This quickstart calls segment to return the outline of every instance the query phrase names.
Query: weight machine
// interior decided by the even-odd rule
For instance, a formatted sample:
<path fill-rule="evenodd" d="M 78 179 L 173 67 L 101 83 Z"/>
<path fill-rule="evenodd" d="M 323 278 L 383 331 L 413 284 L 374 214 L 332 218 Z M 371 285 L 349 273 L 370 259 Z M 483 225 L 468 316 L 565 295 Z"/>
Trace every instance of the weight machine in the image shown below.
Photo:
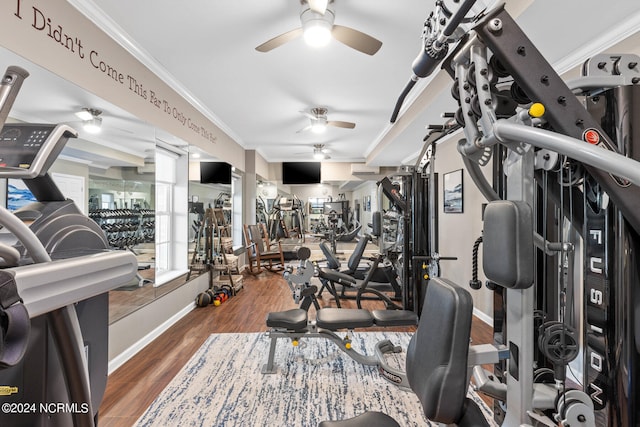
<path fill-rule="evenodd" d="M 637 129 L 633 126 L 640 94 L 640 58 L 630 55 L 600 55 L 584 63 L 582 78 L 565 83 L 501 6 L 467 19 L 475 1 L 463 1 L 454 14 L 440 1 L 423 26 L 423 49 L 413 64 L 414 76 L 401 95 L 390 121 L 395 121 L 402 102 L 417 80 L 431 74 L 441 64 L 454 81 L 451 93 L 460 106 L 454 116 L 466 136 L 457 145 L 467 170 L 488 201 L 484 231 L 484 271 L 494 292 L 495 349 L 485 354 L 500 360 L 493 380 L 477 367 L 473 370 L 478 389 L 495 397 L 494 417 L 503 425 L 636 425 L 640 420 L 639 389 L 640 347 L 640 304 L 638 251 L 640 243 L 640 167 Z M 584 371 L 578 387 L 573 387 L 565 381 L 569 363 L 582 353 Z M 479 168 L 494 159 L 494 184 L 488 183 Z M 585 263 L 582 273 L 573 265 L 579 258 L 580 250 Z M 509 261 L 517 253 L 519 271 L 514 271 Z M 509 229 L 522 239 L 513 242 Z M 519 280 L 503 277 L 507 272 Z M 530 257 L 522 255 L 521 251 L 530 251 Z"/>
<path fill-rule="evenodd" d="M 423 138 L 424 146 L 413 169 L 412 178 L 413 185 L 412 189 L 411 206 L 412 214 L 409 231 L 409 247 L 405 242 L 405 253 L 411 253 L 404 265 L 403 273 L 406 277 L 406 287 L 410 289 L 410 293 L 413 297 L 412 301 L 414 309 L 417 313 L 421 312 L 427 285 L 430 278 L 440 277 L 440 260 L 455 260 L 457 257 L 444 257 L 439 254 L 438 247 L 438 176 L 435 172 L 436 149 L 438 141 L 450 135 L 461 128 L 458 124 L 449 121 L 443 125 L 430 125 L 428 134 Z"/>
<path fill-rule="evenodd" d="M 398 237 L 395 250 L 390 250 L 385 241 L 381 242 L 381 250 L 394 265 L 399 277 L 399 282 L 403 284 L 403 307 L 420 313 L 429 278 L 440 277 L 440 260 L 454 260 L 458 258 L 441 256 L 438 252 L 437 229 L 437 175 L 435 171 L 436 142 L 461 128 L 454 122 L 450 121 L 443 125 L 430 125 L 428 133 L 423 140 L 425 144 L 414 167 L 400 176 L 400 185 L 396 186 L 386 176 L 378 184 L 378 200 L 381 201 L 383 193 L 398 210 L 397 221 Z"/>

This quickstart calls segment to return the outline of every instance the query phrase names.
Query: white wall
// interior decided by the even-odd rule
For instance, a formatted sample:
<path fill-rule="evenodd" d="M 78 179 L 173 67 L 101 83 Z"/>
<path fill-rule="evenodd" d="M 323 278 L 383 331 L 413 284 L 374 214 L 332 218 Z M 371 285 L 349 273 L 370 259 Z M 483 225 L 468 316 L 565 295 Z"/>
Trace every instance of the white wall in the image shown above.
<path fill-rule="evenodd" d="M 357 203 L 360 207 L 360 222 L 363 226 L 362 231 L 368 233 L 372 230 L 366 225 L 372 222 L 372 213 L 378 210 L 377 189 L 376 181 L 365 181 L 365 182 L 352 191 L 350 199 L 351 200 L 350 205 L 355 212 Z M 365 211 L 364 200 L 366 195 L 371 197 L 371 211 Z"/>
<path fill-rule="evenodd" d="M 336 201 L 340 192 L 338 188 L 335 186 L 327 184 L 313 184 L 311 185 L 292 185 L 288 186 L 291 194 L 296 196 L 306 204 L 309 198 L 325 198 L 330 197 Z"/>
<path fill-rule="evenodd" d="M 231 194 L 231 186 L 223 184 L 202 184 L 198 182 L 190 181 L 188 190 L 189 194 L 189 201 L 191 201 L 193 196 L 198 196 L 198 201 L 204 203 L 205 208 L 209 207 L 209 203 L 213 207 L 216 198 L 222 193 L 226 193 Z"/>
<path fill-rule="evenodd" d="M 472 275 L 472 249 L 474 241 L 481 235 L 483 225 L 481 220 L 482 204 L 487 202 L 483 195 L 478 191 L 464 167 L 461 156 L 456 149 L 458 137 L 451 139 L 438 145 L 435 171 L 439 174 L 438 185 L 438 216 L 439 224 L 438 231 L 439 249 L 440 256 L 454 256 L 459 259 L 452 261 L 441 261 L 441 276 L 446 278 L 461 286 L 467 288 Z M 458 169 L 463 169 L 463 214 L 444 213 L 443 204 L 443 190 L 444 174 Z M 479 291 L 470 290 L 474 300 L 474 307 L 489 317 L 493 317 L 493 293 L 484 287 Z M 484 282 L 485 278 L 481 271 L 482 263 L 481 251 L 480 249 L 479 266 L 479 279 Z M 491 170 L 488 166 L 483 171 L 491 183 Z"/>

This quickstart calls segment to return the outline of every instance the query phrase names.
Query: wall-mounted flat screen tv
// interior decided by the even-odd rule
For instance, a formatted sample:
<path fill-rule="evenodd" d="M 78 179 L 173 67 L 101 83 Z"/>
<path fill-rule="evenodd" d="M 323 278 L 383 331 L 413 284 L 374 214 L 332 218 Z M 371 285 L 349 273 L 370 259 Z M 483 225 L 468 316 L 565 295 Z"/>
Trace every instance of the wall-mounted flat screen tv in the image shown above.
<path fill-rule="evenodd" d="M 303 184 L 314 184 L 321 183 L 321 162 L 282 162 L 283 183 L 284 185 Z"/>
<path fill-rule="evenodd" d="M 200 182 L 204 184 L 231 184 L 232 180 L 232 167 L 229 163 L 223 162 L 200 162 Z"/>

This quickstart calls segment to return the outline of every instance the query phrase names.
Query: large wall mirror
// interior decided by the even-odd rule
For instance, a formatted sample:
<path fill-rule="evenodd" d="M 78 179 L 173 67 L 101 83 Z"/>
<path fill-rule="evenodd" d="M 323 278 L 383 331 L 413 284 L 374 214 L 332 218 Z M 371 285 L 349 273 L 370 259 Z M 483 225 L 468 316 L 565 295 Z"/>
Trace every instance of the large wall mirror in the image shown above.
<path fill-rule="evenodd" d="M 100 225 L 113 249 L 130 251 L 136 254 L 140 267 L 137 279 L 110 292 L 110 323 L 114 322 L 185 283 L 188 266 L 186 258 L 188 242 L 187 229 L 188 178 L 184 172 L 188 166 L 188 144 L 146 123 L 124 110 L 94 95 L 5 49 L 0 48 L 0 68 L 15 65 L 25 68 L 31 74 L 26 80 L 10 114 L 10 120 L 35 123 L 65 123 L 79 131 L 79 137 L 70 140 L 50 170 L 52 176 L 66 197 L 74 200 L 80 209 Z M 20 182 L 1 182 L 0 187 L 0 199 L 6 203 L 23 196 Z M 100 133 L 92 133 L 84 126 L 88 121 L 101 124 Z M 75 113 L 89 113 L 94 119 L 82 118 Z"/>
<path fill-rule="evenodd" d="M 188 202 L 189 246 L 187 261 L 189 265 L 189 277 L 208 273 L 210 268 L 217 268 L 223 272 L 225 263 L 237 262 L 237 257 L 243 249 L 242 236 L 242 186 L 243 174 L 232 166 L 192 146 L 188 149 L 190 153 Z"/>

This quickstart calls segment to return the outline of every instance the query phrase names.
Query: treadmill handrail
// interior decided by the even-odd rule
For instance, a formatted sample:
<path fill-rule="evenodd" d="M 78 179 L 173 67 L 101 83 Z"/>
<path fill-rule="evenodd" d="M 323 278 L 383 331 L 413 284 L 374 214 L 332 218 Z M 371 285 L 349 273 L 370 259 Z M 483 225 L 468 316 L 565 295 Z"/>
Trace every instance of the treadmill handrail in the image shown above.
<path fill-rule="evenodd" d="M 6 269 L 14 274 L 19 294 L 31 318 L 48 313 L 63 307 L 112 290 L 135 278 L 137 271 L 137 261 L 134 254 L 128 251 L 110 251 L 107 252 L 54 261 L 23 266 Z"/>

